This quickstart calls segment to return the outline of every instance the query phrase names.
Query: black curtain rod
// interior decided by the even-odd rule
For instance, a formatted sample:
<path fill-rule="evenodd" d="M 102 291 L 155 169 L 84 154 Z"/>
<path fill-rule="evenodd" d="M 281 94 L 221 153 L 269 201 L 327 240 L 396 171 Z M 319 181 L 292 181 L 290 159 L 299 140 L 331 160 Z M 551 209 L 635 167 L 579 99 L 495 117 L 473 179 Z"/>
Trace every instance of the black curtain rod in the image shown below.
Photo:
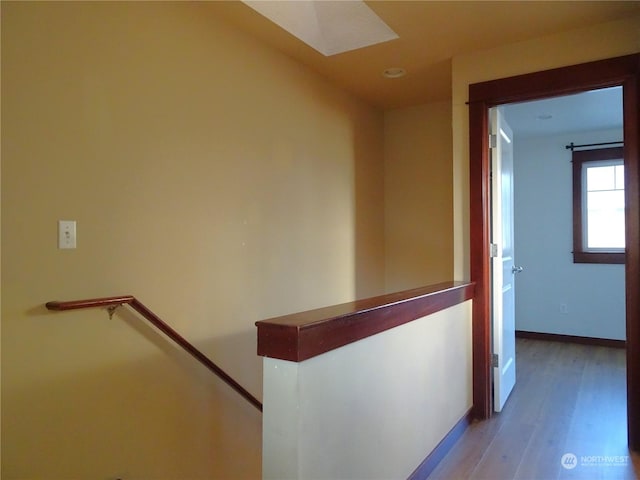
<path fill-rule="evenodd" d="M 575 148 L 588 147 L 597 146 L 612 145 L 623 144 L 623 141 L 617 141 L 615 142 L 606 142 L 600 143 L 586 144 L 576 145 L 572 142 L 568 145 L 565 146 L 566 149 L 569 149 L 573 151 Z"/>

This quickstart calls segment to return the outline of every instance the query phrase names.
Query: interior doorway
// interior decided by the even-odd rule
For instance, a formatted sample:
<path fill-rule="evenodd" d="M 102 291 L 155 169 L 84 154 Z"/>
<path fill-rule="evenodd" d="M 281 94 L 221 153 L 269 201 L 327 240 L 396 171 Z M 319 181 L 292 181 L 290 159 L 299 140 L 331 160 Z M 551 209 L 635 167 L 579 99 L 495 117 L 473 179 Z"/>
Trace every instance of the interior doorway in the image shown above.
<path fill-rule="evenodd" d="M 572 164 L 573 152 L 585 152 L 589 155 L 609 152 L 611 148 L 622 149 L 623 127 L 622 87 L 611 87 L 571 95 L 498 106 L 490 109 L 492 172 L 492 264 L 493 410 L 500 413 L 515 381 L 515 347 L 515 336 L 621 347 L 626 340 L 625 321 L 624 262 L 603 256 L 602 263 L 577 261 L 572 253 L 573 237 L 574 171 Z M 596 162 L 588 178 L 598 190 L 589 195 L 591 222 L 582 222 L 594 235 L 592 251 L 599 254 L 624 244 L 624 205 L 623 190 L 605 190 L 618 168 L 623 176 L 623 167 L 604 166 L 604 162 Z M 599 245 L 597 237 L 605 234 L 616 243 L 610 246 Z M 510 370 L 513 378 L 502 388 Z M 506 260 L 511 260 L 505 268 L 500 268 Z M 512 301 L 503 301 L 509 293 Z M 599 214 L 598 207 L 606 213 Z M 502 298 L 496 296 L 502 290 Z"/>
<path fill-rule="evenodd" d="M 621 148 L 623 135 L 622 87 L 612 87 L 570 95 L 502 106 L 504 115 L 514 131 L 514 241 L 517 263 L 528 268 L 516 278 L 516 331 L 573 336 L 584 338 L 617 340 L 620 344 L 626 339 L 624 303 L 624 265 L 619 263 L 584 263 L 577 261 L 572 254 L 574 242 L 573 221 L 573 152 L 607 152 L 610 147 Z M 615 232 L 624 246 L 624 210 L 620 204 L 621 224 L 596 226 L 596 231 Z M 597 169 L 605 174 L 613 173 L 613 167 Z M 616 219 L 616 213 L 610 212 L 604 219 Z"/>
<path fill-rule="evenodd" d="M 638 88 L 640 68 L 640 54 L 627 56 L 471 85 L 469 90 L 470 132 L 470 205 L 471 279 L 476 282 L 473 319 L 473 385 L 474 415 L 478 418 L 488 418 L 491 414 L 491 352 L 490 297 L 491 293 L 490 272 L 490 208 L 488 194 L 490 173 L 488 153 L 488 110 L 493 106 L 563 95 L 612 86 L 622 86 L 624 94 L 624 165 L 626 173 L 626 243 L 625 288 L 627 353 L 627 412 L 628 442 L 631 449 L 640 450 L 640 220 L 638 118 L 640 107 Z"/>

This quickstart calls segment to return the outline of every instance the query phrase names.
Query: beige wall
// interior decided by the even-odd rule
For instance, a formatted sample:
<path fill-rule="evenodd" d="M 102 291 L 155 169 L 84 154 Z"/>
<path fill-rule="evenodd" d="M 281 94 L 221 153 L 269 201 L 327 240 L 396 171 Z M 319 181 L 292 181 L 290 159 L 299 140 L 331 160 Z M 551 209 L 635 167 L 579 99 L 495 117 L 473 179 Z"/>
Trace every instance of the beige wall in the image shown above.
<path fill-rule="evenodd" d="M 207 10 L 207 3 L 2 3 L 2 478 L 254 478 L 260 474 L 260 415 L 125 309 L 110 320 L 104 311 L 91 311 L 51 314 L 42 307 L 46 301 L 134 294 L 257 395 L 261 397 L 261 364 L 255 353 L 255 320 L 381 293 L 383 289 L 383 115 L 333 87 L 308 70 L 221 25 Z M 56 249 L 56 224 L 61 218 L 78 221 L 78 249 L 66 251 Z"/>
<path fill-rule="evenodd" d="M 253 392 L 261 397 L 261 364 L 255 353 L 255 320 L 446 279 L 468 278 L 468 157 L 467 88 L 470 83 L 640 51 L 640 21 L 637 17 L 453 58 L 453 106 L 437 103 L 381 113 L 350 97 L 301 66 L 220 24 L 208 11 L 206 3 L 2 3 L 2 478 L 186 478 L 255 477 L 260 471 L 260 416 L 202 369 L 124 310 L 111 320 L 101 310 L 51 314 L 43 308 L 44 301 L 130 293 L 136 295 Z M 56 249 L 56 223 L 60 218 L 78 220 L 78 250 L 63 251 Z"/>
<path fill-rule="evenodd" d="M 435 102 L 427 104 L 385 112 L 384 148 L 385 156 L 385 285 L 388 292 L 397 291 L 436 283 L 453 279 L 453 256 L 451 138 L 451 102 Z"/>
<path fill-rule="evenodd" d="M 497 48 L 490 50 L 454 57 L 452 63 L 453 154 L 454 196 L 454 278 L 460 279 L 469 278 L 469 191 L 468 108 L 465 103 L 468 99 L 468 88 L 470 84 L 522 74 L 635 53 L 640 51 L 640 17 L 631 17 L 623 20 L 605 23 Z"/>
<path fill-rule="evenodd" d="M 427 316 L 298 363 L 265 358 L 265 404 L 263 478 L 273 480 L 296 479 L 319 480 L 384 480 L 408 478 L 425 458 L 468 411 L 472 404 L 471 312 L 472 302 L 468 301 Z"/>

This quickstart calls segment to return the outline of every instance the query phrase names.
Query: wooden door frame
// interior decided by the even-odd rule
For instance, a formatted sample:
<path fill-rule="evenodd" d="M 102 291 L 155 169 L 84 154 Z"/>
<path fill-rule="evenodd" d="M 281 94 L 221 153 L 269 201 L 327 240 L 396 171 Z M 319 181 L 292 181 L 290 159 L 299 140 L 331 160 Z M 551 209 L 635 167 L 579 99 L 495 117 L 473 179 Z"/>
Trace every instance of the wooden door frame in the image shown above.
<path fill-rule="evenodd" d="M 491 381 L 490 253 L 490 189 L 489 174 L 490 170 L 488 120 L 488 110 L 494 106 L 576 93 L 583 91 L 614 86 L 623 86 L 624 152 L 626 186 L 626 253 L 625 276 L 627 364 L 627 408 L 628 442 L 631 450 L 640 451 L 640 179 L 639 168 L 640 54 L 625 56 L 469 85 L 470 211 L 470 267 L 471 279 L 476 285 L 473 309 L 473 413 L 476 418 L 487 419 L 492 414 Z"/>

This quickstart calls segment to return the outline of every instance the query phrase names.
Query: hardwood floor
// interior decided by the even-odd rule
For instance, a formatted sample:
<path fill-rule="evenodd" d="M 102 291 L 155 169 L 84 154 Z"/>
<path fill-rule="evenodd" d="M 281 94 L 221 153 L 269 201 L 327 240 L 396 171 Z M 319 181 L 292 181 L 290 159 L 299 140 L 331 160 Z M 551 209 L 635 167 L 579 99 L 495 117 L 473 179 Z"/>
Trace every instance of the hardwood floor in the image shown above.
<path fill-rule="evenodd" d="M 626 386 L 625 349 L 525 339 L 516 339 L 517 383 L 502 412 L 483 422 L 474 422 L 429 477 L 429 480 L 442 479 L 482 479 L 499 480 L 516 479 L 539 480 L 566 479 L 636 479 L 640 477 L 640 456 L 629 452 L 626 445 Z"/>

